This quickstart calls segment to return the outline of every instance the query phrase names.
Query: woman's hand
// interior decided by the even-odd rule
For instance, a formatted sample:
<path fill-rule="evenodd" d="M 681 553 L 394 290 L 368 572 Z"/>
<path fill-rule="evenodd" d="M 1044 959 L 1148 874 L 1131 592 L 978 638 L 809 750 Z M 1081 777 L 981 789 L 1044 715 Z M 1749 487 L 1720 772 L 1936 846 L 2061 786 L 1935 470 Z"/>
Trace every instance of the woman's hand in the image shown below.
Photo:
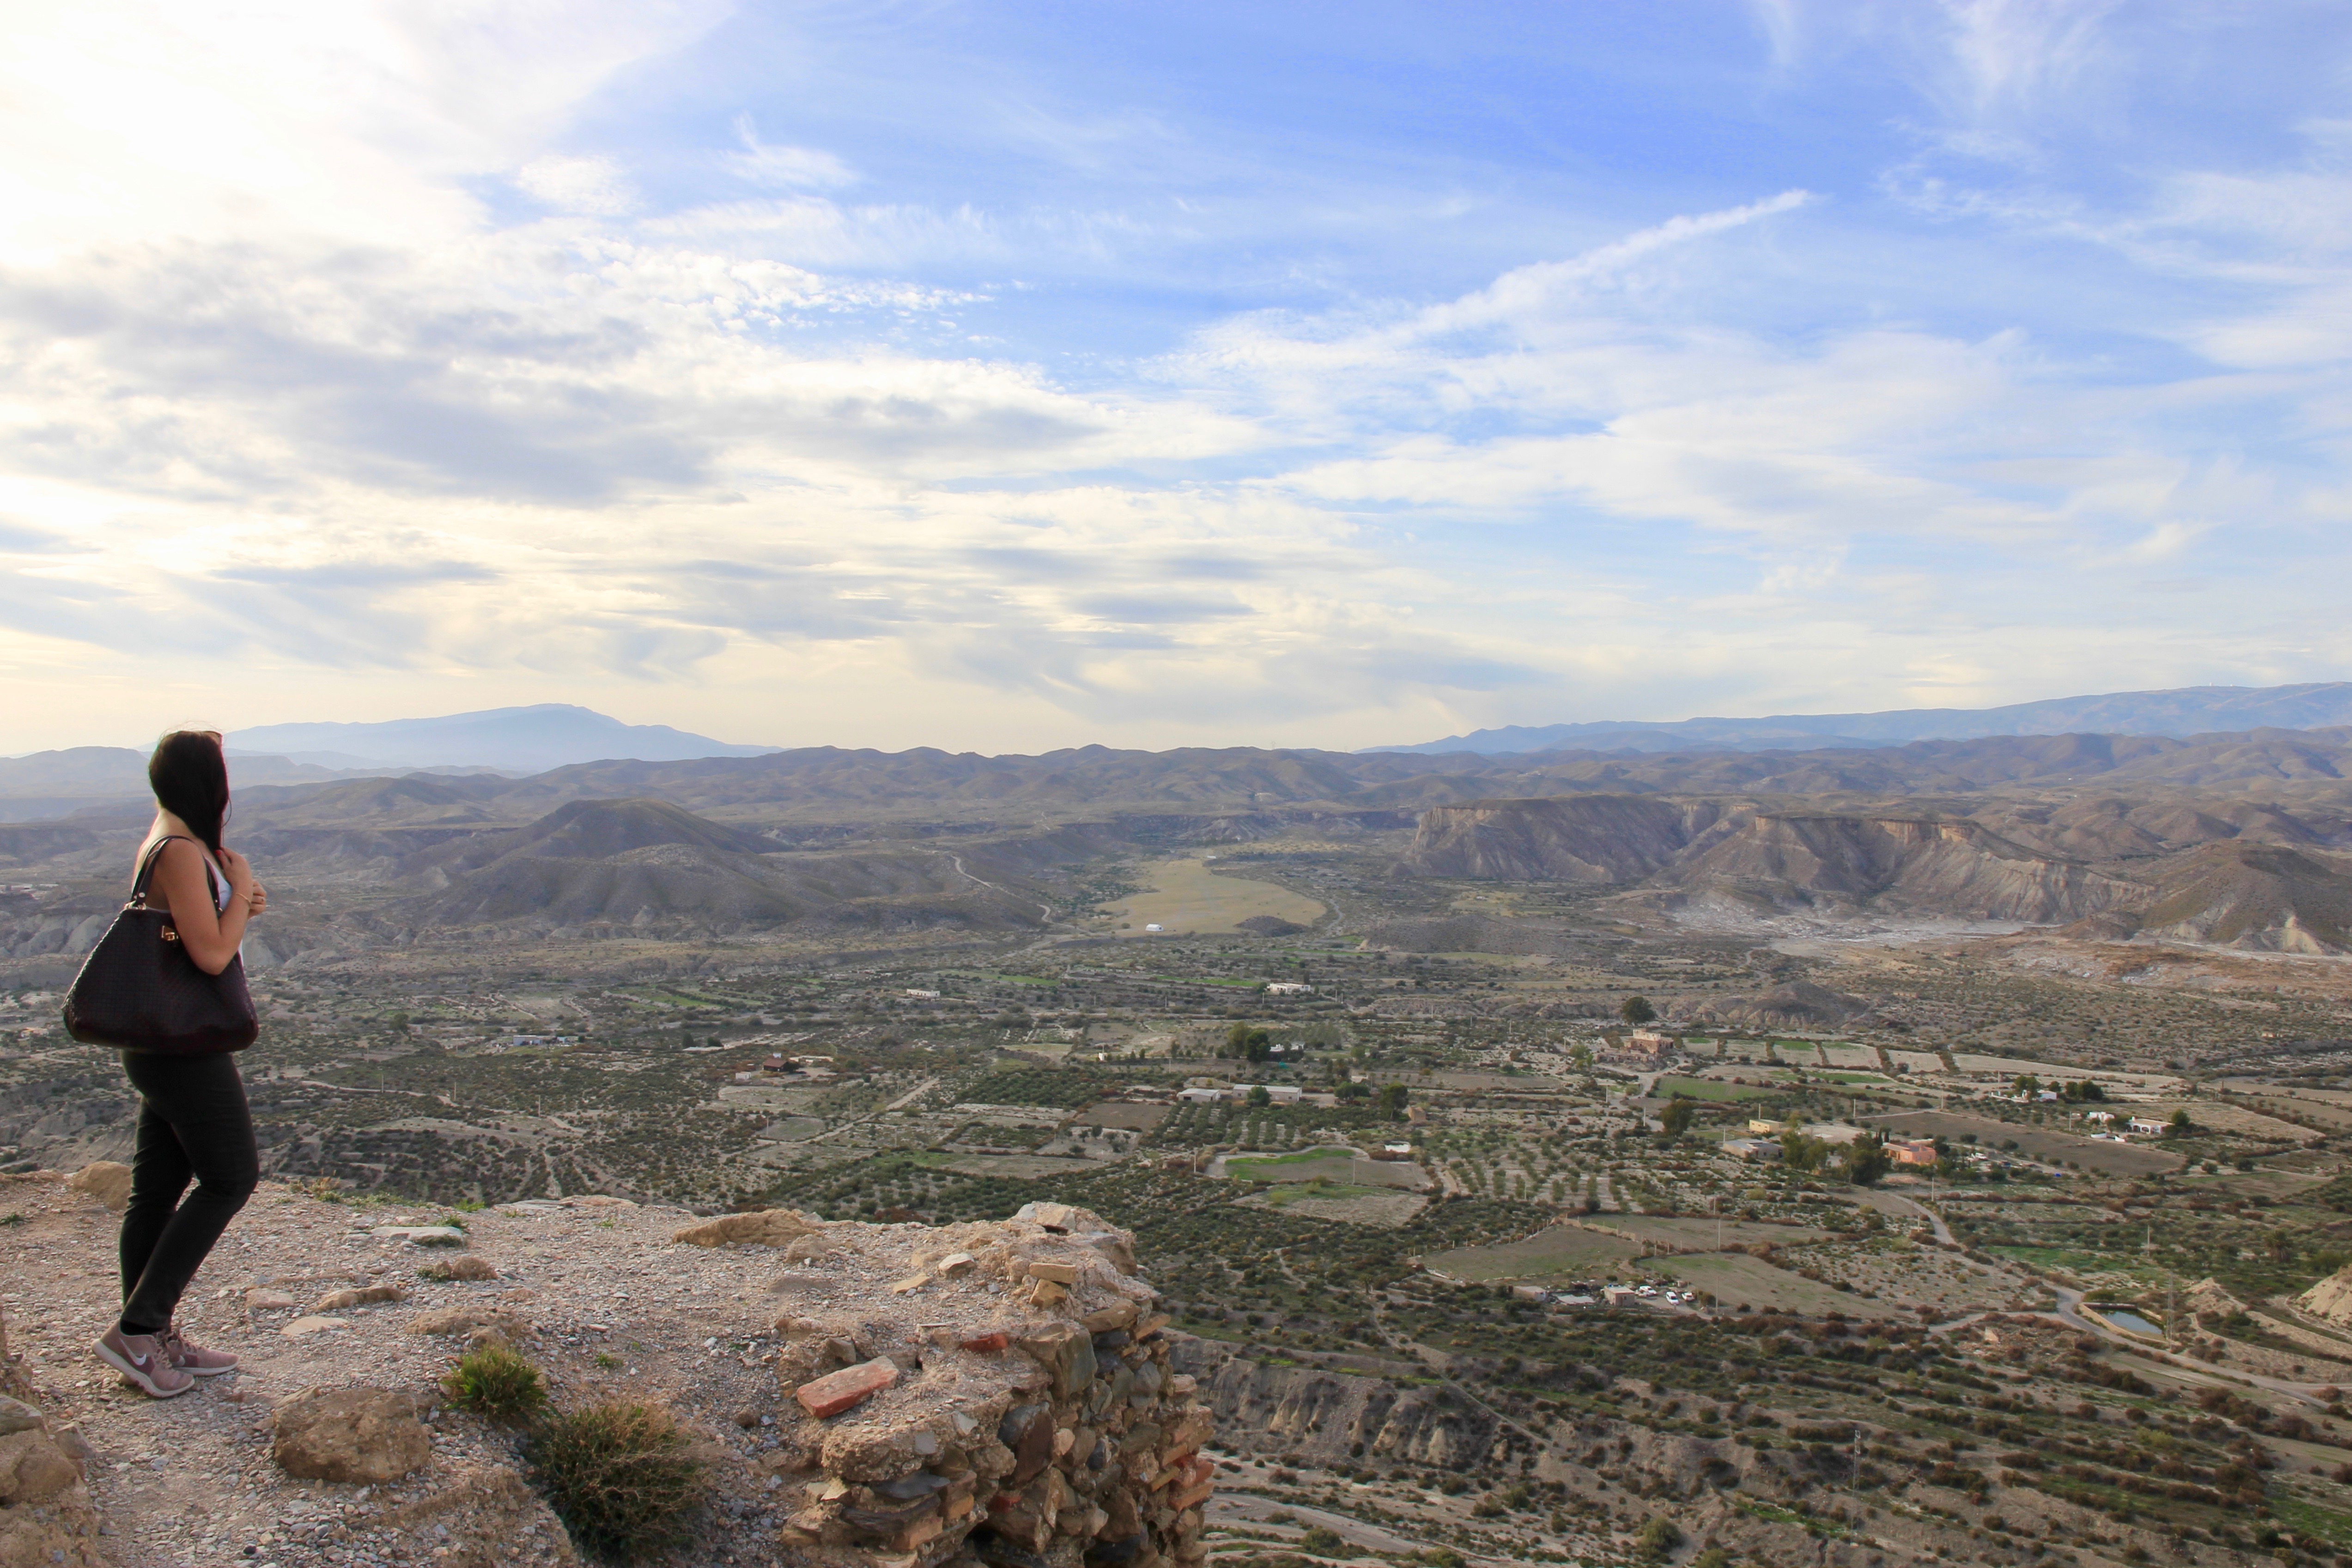
<path fill-rule="evenodd" d="M 266 907 L 267 900 L 266 890 L 254 876 L 249 861 L 236 851 L 224 847 L 219 853 L 219 860 L 228 879 L 232 896 L 243 899 L 247 906 L 248 918 L 260 915 Z"/>

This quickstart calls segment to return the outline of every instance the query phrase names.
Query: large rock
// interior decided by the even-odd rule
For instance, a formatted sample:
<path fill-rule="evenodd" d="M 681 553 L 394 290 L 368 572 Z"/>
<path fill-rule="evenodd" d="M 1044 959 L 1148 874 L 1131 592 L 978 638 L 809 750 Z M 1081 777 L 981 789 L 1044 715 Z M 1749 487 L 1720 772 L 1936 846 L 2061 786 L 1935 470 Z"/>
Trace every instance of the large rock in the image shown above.
<path fill-rule="evenodd" d="M 709 1247 L 734 1245 L 754 1245 L 782 1247 L 800 1238 L 817 1234 L 823 1229 L 822 1224 L 795 1210 L 779 1209 L 725 1215 L 677 1231 L 673 1237 L 674 1242 Z"/>
<path fill-rule="evenodd" d="M 406 1299 L 406 1290 L 398 1285 L 381 1284 L 346 1289 L 331 1292 L 322 1297 L 309 1309 L 311 1313 L 330 1313 L 372 1304 L 401 1301 Z"/>
<path fill-rule="evenodd" d="M 89 1163 L 66 1180 L 68 1188 L 97 1199 L 112 1212 L 121 1213 L 126 1208 L 131 1184 L 131 1171 L 129 1165 L 117 1162 L 100 1161 Z"/>
<path fill-rule="evenodd" d="M 84 1478 L 95 1456 L 78 1430 L 69 1424 L 51 1427 L 33 1398 L 35 1391 L 22 1363 L 8 1355 L 5 1313 L 0 1310 L 0 1568 L 105 1568 L 106 1561 L 99 1552 L 99 1521 Z"/>
<path fill-rule="evenodd" d="M 486 1330 L 511 1342 L 519 1342 L 532 1334 L 532 1325 L 516 1313 L 488 1305 L 459 1305 L 418 1315 L 407 1324 L 407 1332 L 435 1336 L 470 1334 Z"/>
<path fill-rule="evenodd" d="M 396 1479 L 428 1465 L 432 1448 L 413 1397 L 386 1390 L 363 1389 L 306 1390 L 277 1409 L 273 1457 L 289 1476 L 347 1483 L 376 1484 Z"/>
<path fill-rule="evenodd" d="M 0 1439 L 0 1504 L 11 1505 L 47 1501 L 82 1480 L 81 1468 L 42 1429 L 15 1432 Z"/>

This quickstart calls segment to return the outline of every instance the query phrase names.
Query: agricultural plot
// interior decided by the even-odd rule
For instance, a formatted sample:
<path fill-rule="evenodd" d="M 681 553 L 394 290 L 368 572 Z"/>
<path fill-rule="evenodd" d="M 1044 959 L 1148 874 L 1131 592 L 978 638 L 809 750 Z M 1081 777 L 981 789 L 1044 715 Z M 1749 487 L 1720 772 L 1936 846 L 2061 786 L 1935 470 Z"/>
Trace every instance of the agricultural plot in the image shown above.
<path fill-rule="evenodd" d="M 1876 1047 L 1824 1044 L 1818 1048 L 1823 1065 L 1830 1068 L 1864 1069 L 1875 1072 L 1882 1067 Z"/>
<path fill-rule="evenodd" d="M 1187 858 L 1144 866 L 1134 874 L 1147 888 L 1110 910 L 1121 936 L 1238 933 L 1240 921 L 1264 916 L 1306 926 L 1327 914 L 1327 906 L 1273 883 L 1217 874 L 1202 859 Z M 1146 933 L 1149 925 L 1161 926 L 1161 933 Z"/>
<path fill-rule="evenodd" d="M 2326 1136 L 2324 1132 L 2270 1116 L 2242 1104 L 2202 1100 L 2194 1101 L 2178 1100 L 2116 1107 L 2117 1112 L 2154 1116 L 2158 1121 L 2168 1121 L 2176 1110 L 2187 1110 L 2200 1132 L 2220 1132 L 2263 1142 L 2316 1142 Z M 2316 1111 L 2312 1120 L 2335 1113 L 2332 1109 L 2299 1108 L 2298 1115 Z"/>
<path fill-rule="evenodd" d="M 1391 1229 L 1404 1226 L 1429 1205 L 1427 1196 L 1401 1190 L 1319 1182 L 1279 1185 L 1239 1201 L 1236 1206 L 1270 1208 L 1293 1215 Z"/>
<path fill-rule="evenodd" d="M 1664 1076 L 1656 1080 L 1652 1097 L 1663 1100 L 1681 1096 L 1711 1101 L 1728 1102 L 1767 1097 L 1771 1091 L 1763 1089 L 1711 1079 L 1701 1079 L 1678 1076 Z"/>
<path fill-rule="evenodd" d="M 1169 1105 L 1120 1102 L 1103 1102 L 1080 1110 L 1069 1119 L 1073 1124 L 1142 1131 L 1147 1131 L 1160 1126 L 1174 1108 Z"/>
<path fill-rule="evenodd" d="M 1906 1308 L 1929 1307 L 1946 1315 L 2021 1305 L 2034 1291 L 2029 1282 L 2012 1273 L 1975 1264 L 1941 1247 L 1923 1246 L 1898 1237 L 1863 1241 L 1829 1241 L 1781 1253 L 1774 1261 L 1801 1275 L 1816 1274 L 1832 1285 L 1844 1284 L 1857 1296 L 1889 1300 Z"/>
<path fill-rule="evenodd" d="M 1409 1086 L 1426 1085 L 1464 1091 L 1491 1091 L 1543 1094 L 1562 1092 L 1567 1087 L 1559 1079 L 1545 1074 L 1512 1074 L 1455 1070 L 1426 1070 L 1402 1079 Z"/>
<path fill-rule="evenodd" d="M 1099 1163 L 1073 1158 L 1028 1155 L 954 1154 L 925 1162 L 931 1167 L 974 1176 L 1029 1180 L 1100 1168 Z"/>
<path fill-rule="evenodd" d="M 1776 1225 L 1737 1219 L 1629 1215 L 1611 1217 L 1602 1225 L 1632 1239 L 1680 1249 L 1717 1250 L 1720 1247 L 1756 1245 L 1791 1247 L 1824 1240 L 1836 1233 L 1813 1226 Z"/>
<path fill-rule="evenodd" d="M 2186 1163 L 2180 1154 L 2146 1146 L 2080 1137 L 2040 1127 L 1939 1110 L 1916 1110 L 1873 1115 L 1863 1119 L 1890 1134 L 1916 1137 L 1942 1137 L 1953 1142 L 1971 1142 L 1987 1150 L 2000 1150 L 2013 1142 L 2016 1154 L 2046 1163 L 2069 1163 L 2087 1170 L 2119 1175 L 2140 1176 L 2179 1170 Z"/>
<path fill-rule="evenodd" d="M 1042 1106 L 1075 1109 L 1095 1100 L 1105 1088 L 1088 1073 L 1048 1068 L 1017 1067 L 996 1069 L 965 1085 L 956 1093 L 959 1105 Z"/>
<path fill-rule="evenodd" d="M 2022 1076 L 2035 1077 L 2046 1083 L 2085 1078 L 2095 1079 L 2103 1084 L 2142 1094 L 2179 1094 L 2186 1087 L 2179 1077 L 2165 1073 L 2141 1073 L 2102 1068 L 2094 1069 L 2035 1060 L 1962 1052 L 1954 1054 L 1953 1062 L 1960 1073 L 1975 1077 L 2011 1080 Z"/>
<path fill-rule="evenodd" d="M 788 1112 L 804 1112 L 814 1109 L 816 1101 L 828 1091 L 810 1088 L 790 1089 L 754 1085 L 729 1085 L 718 1089 L 717 1099 L 720 1107 L 730 1110 Z"/>
<path fill-rule="evenodd" d="M 781 1119 L 764 1127 L 753 1136 L 756 1141 L 774 1143 L 800 1142 L 813 1137 L 825 1130 L 826 1123 L 819 1117 L 793 1116 Z"/>
<path fill-rule="evenodd" d="M 1423 1268 L 1446 1278 L 1476 1283 L 1587 1279 L 1609 1273 L 1614 1268 L 1643 1255 L 1642 1244 L 1621 1237 L 1576 1226 L 1552 1226 L 1523 1240 L 1455 1249 L 1423 1258 Z"/>
<path fill-rule="evenodd" d="M 2288 1115 L 2335 1132 L 2352 1128 L 2352 1093 L 2296 1085 L 2287 1086 L 2244 1079 L 2226 1079 L 2219 1086 L 2238 1098 L 2238 1102 L 2255 1110 Z"/>
<path fill-rule="evenodd" d="M 1417 1190 L 1429 1184 L 1429 1176 L 1418 1164 L 1408 1161 L 1372 1161 L 1352 1152 L 1320 1150 L 1288 1155 L 1263 1157 L 1228 1157 L 1220 1163 L 1219 1173 L 1234 1180 L 1276 1184 L 1315 1183 L 1339 1184 L 1379 1189 Z"/>
<path fill-rule="evenodd" d="M 1910 1315 L 1903 1304 L 1882 1300 L 1867 1300 L 1743 1254 L 1703 1254 L 1654 1259 L 1646 1267 L 1712 1295 L 1719 1307 L 1819 1316 L 1835 1310 L 1854 1318 L 1897 1318 Z"/>

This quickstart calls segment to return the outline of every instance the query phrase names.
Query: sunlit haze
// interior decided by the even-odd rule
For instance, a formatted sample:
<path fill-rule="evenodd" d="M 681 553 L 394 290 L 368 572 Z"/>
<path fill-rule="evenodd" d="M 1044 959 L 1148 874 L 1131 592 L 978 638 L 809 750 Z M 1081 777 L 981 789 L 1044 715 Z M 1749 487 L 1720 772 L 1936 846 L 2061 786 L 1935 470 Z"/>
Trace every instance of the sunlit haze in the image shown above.
<path fill-rule="evenodd" d="M 2004 703 L 2080 692 L 2342 679 L 2352 345 L 2352 13 L 2338 5 L 2046 3 L 1447 5 L 450 4 L 9 5 L 0 84 L 0 659 L 15 751 L 140 741 L 165 724 L 357 721 L 557 701 L 742 742 L 1031 751 L 1076 743 L 1370 746 L 1496 724 Z"/>

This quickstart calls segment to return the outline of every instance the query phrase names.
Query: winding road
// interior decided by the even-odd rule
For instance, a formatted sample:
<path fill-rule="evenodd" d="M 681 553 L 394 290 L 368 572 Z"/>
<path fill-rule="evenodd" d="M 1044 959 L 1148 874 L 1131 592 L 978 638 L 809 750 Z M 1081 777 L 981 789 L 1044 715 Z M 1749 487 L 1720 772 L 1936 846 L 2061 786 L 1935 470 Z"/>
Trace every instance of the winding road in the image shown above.
<path fill-rule="evenodd" d="M 2059 1303 L 2053 1315 L 2074 1330 L 2094 1335 L 2120 1349 L 2129 1350 L 2149 1360 L 2219 1380 L 2255 1386 L 2284 1394 L 2317 1407 L 2325 1406 L 2317 1390 L 2333 1384 L 2296 1383 L 2213 1363 L 2180 1352 L 2152 1346 L 2082 1310 L 2085 1296 L 2084 1291 L 2053 1284 L 2049 1284 Z"/>

